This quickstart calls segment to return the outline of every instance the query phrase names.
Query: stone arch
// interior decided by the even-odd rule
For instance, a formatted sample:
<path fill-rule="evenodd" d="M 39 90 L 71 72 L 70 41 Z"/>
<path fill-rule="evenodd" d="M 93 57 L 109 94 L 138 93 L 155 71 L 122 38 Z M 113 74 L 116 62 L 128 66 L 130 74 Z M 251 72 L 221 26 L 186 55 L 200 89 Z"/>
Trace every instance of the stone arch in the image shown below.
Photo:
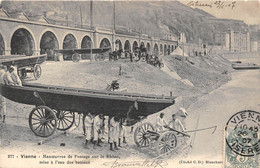
<path fill-rule="evenodd" d="M 110 47 L 111 49 L 111 44 L 109 40 L 107 38 L 103 38 L 101 41 L 99 46 L 101 47 L 99 48 L 109 48 Z"/>
<path fill-rule="evenodd" d="M 0 55 L 4 55 L 5 53 L 5 44 L 2 34 L 0 34 Z"/>
<path fill-rule="evenodd" d="M 140 45 L 140 49 L 142 45 L 144 48 L 145 46 L 144 42 L 141 42 Z"/>
<path fill-rule="evenodd" d="M 150 53 L 151 47 L 150 43 L 148 41 L 146 47 L 147 48 L 147 52 Z"/>
<path fill-rule="evenodd" d="M 163 53 L 163 46 L 164 45 L 160 44 L 160 54 Z"/>
<path fill-rule="evenodd" d="M 81 48 L 91 48 L 92 46 L 92 42 L 91 38 L 87 35 L 85 36 L 84 36 L 81 42 Z"/>
<path fill-rule="evenodd" d="M 49 31 L 46 31 L 41 37 L 40 42 L 40 54 L 44 54 L 47 53 L 47 59 L 50 60 L 54 60 L 54 49 L 59 49 L 59 44 L 58 40 L 56 36 L 53 32 Z"/>
<path fill-rule="evenodd" d="M 154 50 L 153 50 L 155 54 L 159 54 L 159 51 L 158 46 L 155 42 L 154 46 Z"/>
<path fill-rule="evenodd" d="M 167 55 L 167 45 L 165 43 L 164 48 L 164 53 L 162 54 Z"/>
<path fill-rule="evenodd" d="M 93 45 L 92 42 L 91 38 L 87 35 L 85 35 L 82 40 L 81 43 L 81 48 L 92 48 Z M 91 59 L 91 55 L 89 54 L 81 54 L 81 58 L 84 59 Z"/>
<path fill-rule="evenodd" d="M 124 51 L 130 51 L 131 50 L 131 46 L 129 40 L 126 40 L 124 46 Z"/>
<path fill-rule="evenodd" d="M 134 40 L 132 47 L 132 51 L 135 52 L 136 48 L 137 46 L 138 48 L 138 43 L 135 41 Z"/>
<path fill-rule="evenodd" d="M 30 56 L 34 54 L 35 50 L 35 42 L 33 36 L 27 29 L 23 28 L 19 28 L 12 34 L 11 41 L 11 54 L 25 55 Z"/>
<path fill-rule="evenodd" d="M 64 38 L 63 43 L 63 49 L 76 49 L 77 47 L 77 42 L 75 36 L 72 34 L 71 33 L 67 34 Z M 72 54 L 63 54 L 64 61 L 65 60 L 71 60 L 71 58 Z"/>
<path fill-rule="evenodd" d="M 117 39 L 115 42 L 115 50 L 119 50 L 124 48 L 122 48 L 122 43 L 120 39 Z"/>

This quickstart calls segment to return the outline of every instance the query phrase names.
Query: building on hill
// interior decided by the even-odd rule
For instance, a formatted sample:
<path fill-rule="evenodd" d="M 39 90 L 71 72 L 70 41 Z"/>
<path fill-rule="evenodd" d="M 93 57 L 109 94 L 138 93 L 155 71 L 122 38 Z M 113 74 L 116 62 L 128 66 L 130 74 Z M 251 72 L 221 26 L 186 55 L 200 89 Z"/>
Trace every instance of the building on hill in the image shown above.
<path fill-rule="evenodd" d="M 260 25 L 254 24 L 256 25 L 251 25 L 249 26 L 250 30 L 250 34 L 251 34 L 250 38 L 251 42 L 251 51 L 256 52 L 256 51 L 260 51 L 260 44 L 259 46 L 260 42 Z"/>
<path fill-rule="evenodd" d="M 244 33 L 240 31 L 236 31 L 230 30 L 226 33 L 227 32 L 217 33 L 216 33 L 214 37 L 215 45 L 223 46 L 225 48 L 229 51 L 234 52 L 249 52 L 250 50 L 250 33 L 248 32 Z"/>

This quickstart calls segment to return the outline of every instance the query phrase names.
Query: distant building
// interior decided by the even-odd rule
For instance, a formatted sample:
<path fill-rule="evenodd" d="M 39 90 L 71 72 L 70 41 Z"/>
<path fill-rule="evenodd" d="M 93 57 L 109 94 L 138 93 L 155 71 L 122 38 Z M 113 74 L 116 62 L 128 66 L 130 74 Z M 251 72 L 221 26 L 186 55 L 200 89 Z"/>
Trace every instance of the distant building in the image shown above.
<path fill-rule="evenodd" d="M 251 25 L 249 26 L 250 30 L 250 31 L 251 37 L 250 35 L 251 43 L 251 51 L 256 51 L 260 51 L 260 26 L 256 24 L 255 25 Z M 257 50 L 256 49 L 257 47 Z"/>
<path fill-rule="evenodd" d="M 239 31 L 236 31 L 230 30 L 226 33 L 216 33 L 214 38 L 215 42 L 215 45 L 223 46 L 223 47 L 232 52 L 248 52 L 251 50 L 250 47 L 250 34 L 249 32 L 243 33 Z"/>
<path fill-rule="evenodd" d="M 218 33 L 216 34 L 215 35 L 215 44 L 221 46 L 222 46 L 226 49 L 228 50 L 229 49 L 229 45 L 230 41 L 229 42 L 230 38 L 229 40 L 229 34 L 227 33 Z"/>
<path fill-rule="evenodd" d="M 180 33 L 179 42 L 182 43 L 186 43 L 187 42 L 186 39 L 185 33 Z"/>
<path fill-rule="evenodd" d="M 169 40 L 177 41 L 178 38 L 177 38 L 175 34 L 169 33 L 168 33 L 164 35 L 164 39 Z"/>
<path fill-rule="evenodd" d="M 251 45 L 250 43 L 251 48 L 251 52 L 257 52 L 258 50 L 258 41 L 251 41 Z"/>

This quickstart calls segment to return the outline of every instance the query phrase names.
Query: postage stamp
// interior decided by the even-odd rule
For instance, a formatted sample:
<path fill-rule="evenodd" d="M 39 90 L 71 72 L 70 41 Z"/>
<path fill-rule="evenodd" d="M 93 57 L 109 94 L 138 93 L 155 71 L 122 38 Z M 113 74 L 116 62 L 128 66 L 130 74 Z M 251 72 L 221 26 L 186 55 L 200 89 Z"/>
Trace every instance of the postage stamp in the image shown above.
<path fill-rule="evenodd" d="M 225 128 L 225 168 L 235 168 L 233 167 L 239 168 L 246 167 L 250 168 L 259 167 L 260 142 L 260 129 L 260 113 L 255 111 L 248 110 L 244 110 L 237 113 L 232 116 L 228 121 Z"/>

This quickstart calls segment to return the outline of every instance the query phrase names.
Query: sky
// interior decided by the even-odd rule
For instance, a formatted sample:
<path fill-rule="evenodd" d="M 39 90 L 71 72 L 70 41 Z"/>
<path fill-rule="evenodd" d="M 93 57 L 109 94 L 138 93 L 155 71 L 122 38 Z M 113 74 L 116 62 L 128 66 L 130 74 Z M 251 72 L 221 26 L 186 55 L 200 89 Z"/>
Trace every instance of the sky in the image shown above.
<path fill-rule="evenodd" d="M 247 24 L 259 24 L 260 26 L 260 0 L 178 0 L 185 5 L 195 8 L 195 7 L 203 10 L 209 13 L 218 18 L 224 18 L 242 20 Z M 218 2 L 219 2 L 224 5 L 223 8 L 218 8 L 219 6 L 213 3 Z M 232 1 L 234 4 L 233 10 L 229 5 L 232 5 Z M 142 0 L 145 1 L 156 1 L 154 0 Z M 3 0 L 0 0 L 0 4 L 1 2 Z M 52 0 L 48 0 L 46 1 L 50 1 Z M 108 1 L 112 1 L 114 0 L 110 0 Z M 166 0 L 162 0 L 160 1 L 164 1 Z"/>
<path fill-rule="evenodd" d="M 187 0 L 181 0 L 181 4 L 182 3 L 191 7 L 196 7 L 205 11 L 209 13 L 218 18 L 226 18 L 233 19 L 242 20 L 247 24 L 259 24 L 260 26 L 260 0 L 241 0 L 237 1 L 233 0 L 224 0 L 220 1 L 223 2 L 225 6 L 233 3 L 231 2 L 235 2 L 235 5 L 232 10 L 232 8 L 228 6 L 224 7 L 221 9 L 218 8 L 217 5 L 213 5 L 216 0 L 210 0 L 212 1 L 206 0 L 193 0 L 195 1 Z M 204 5 L 199 7 L 199 6 L 193 3 L 197 1 L 198 1 L 200 5 Z M 205 5 L 206 4 L 211 5 L 211 7 Z"/>

